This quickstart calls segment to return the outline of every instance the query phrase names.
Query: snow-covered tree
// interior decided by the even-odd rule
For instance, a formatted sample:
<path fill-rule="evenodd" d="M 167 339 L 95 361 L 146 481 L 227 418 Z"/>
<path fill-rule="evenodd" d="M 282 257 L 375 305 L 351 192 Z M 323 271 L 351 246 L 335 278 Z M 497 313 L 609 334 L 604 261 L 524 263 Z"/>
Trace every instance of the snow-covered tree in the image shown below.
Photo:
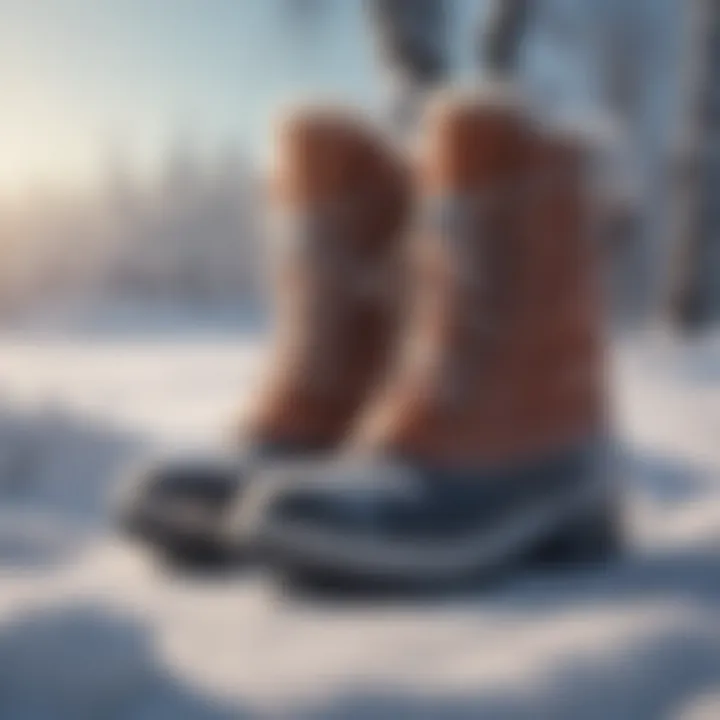
<path fill-rule="evenodd" d="M 4 260 L 0 273 L 0 312 L 6 315 L 30 309 L 54 308 L 66 301 L 88 305 L 95 302 L 126 298 L 137 300 L 159 298 L 168 301 L 254 303 L 258 295 L 258 218 L 257 185 L 253 168 L 237 150 L 229 149 L 212 158 L 203 158 L 186 149 L 170 152 L 156 178 L 142 180 L 122 161 L 110 159 L 104 181 L 98 187 L 82 192 L 37 190 L 23 198 L 0 206 L 0 223 Z"/>

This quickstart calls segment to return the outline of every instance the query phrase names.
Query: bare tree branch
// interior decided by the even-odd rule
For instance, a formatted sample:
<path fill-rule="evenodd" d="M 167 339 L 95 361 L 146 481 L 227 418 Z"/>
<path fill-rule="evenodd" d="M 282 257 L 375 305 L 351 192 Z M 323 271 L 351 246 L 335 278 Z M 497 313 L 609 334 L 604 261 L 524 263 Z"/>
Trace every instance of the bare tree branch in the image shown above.
<path fill-rule="evenodd" d="M 488 70 L 500 74 L 513 74 L 517 69 L 520 47 L 526 32 L 530 13 L 530 0 L 492 0 L 492 4 L 486 21 L 480 30 L 477 46 L 477 53 L 479 64 Z"/>
<path fill-rule="evenodd" d="M 369 0 L 369 7 L 378 38 L 380 51 L 387 65 L 417 84 L 430 84 L 442 79 L 447 71 L 447 9 L 445 0 Z"/>
<path fill-rule="evenodd" d="M 380 58 L 387 72 L 388 85 L 391 95 L 389 100 L 390 120 L 395 129 L 404 135 L 413 130 L 419 118 L 426 93 L 431 87 L 445 79 L 448 69 L 448 4 L 446 0 L 366 0 Z"/>
<path fill-rule="evenodd" d="M 718 184 L 720 157 L 717 152 L 720 123 L 720 95 L 717 88 L 717 79 L 720 72 L 720 8 L 714 0 L 692 0 L 687 6 L 689 21 L 685 83 L 687 90 L 686 114 L 676 175 L 676 215 L 674 225 L 676 236 L 676 253 L 670 300 L 670 314 L 682 329 L 699 329 L 720 314 L 720 218 L 718 198 Z"/>

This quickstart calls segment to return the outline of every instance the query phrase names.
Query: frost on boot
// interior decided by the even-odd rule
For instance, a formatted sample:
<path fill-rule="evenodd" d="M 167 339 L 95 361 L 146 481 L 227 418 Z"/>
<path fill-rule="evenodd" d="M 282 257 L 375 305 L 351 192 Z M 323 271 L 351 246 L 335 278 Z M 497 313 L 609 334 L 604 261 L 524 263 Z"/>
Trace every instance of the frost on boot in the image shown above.
<path fill-rule="evenodd" d="M 408 204 L 407 173 L 392 149 L 361 118 L 343 110 L 319 109 L 294 113 L 280 123 L 271 180 L 272 244 L 276 328 L 274 345 L 265 381 L 255 396 L 239 433 L 248 452 L 221 459 L 160 463 L 134 475 L 120 511 L 122 525 L 134 535 L 176 560 L 208 562 L 233 556 L 222 532 L 223 519 L 230 504 L 240 502 L 248 481 L 258 466 L 277 459 L 328 452 L 343 438 L 356 412 L 383 372 L 394 339 L 400 290 L 397 265 L 400 231 Z"/>
<path fill-rule="evenodd" d="M 510 89 L 500 86 L 475 97 L 445 97 L 430 111 L 418 170 L 422 207 L 413 241 L 411 312 L 396 364 L 385 385 L 358 422 L 348 451 L 356 460 L 276 473 L 275 489 L 253 503 L 255 517 L 250 518 L 274 561 L 294 573 L 325 574 L 345 579 L 406 583 L 466 580 L 536 551 L 570 532 L 577 547 L 584 516 L 592 519 L 593 534 L 610 495 L 601 313 L 593 246 L 587 141 L 568 131 L 535 127 Z"/>

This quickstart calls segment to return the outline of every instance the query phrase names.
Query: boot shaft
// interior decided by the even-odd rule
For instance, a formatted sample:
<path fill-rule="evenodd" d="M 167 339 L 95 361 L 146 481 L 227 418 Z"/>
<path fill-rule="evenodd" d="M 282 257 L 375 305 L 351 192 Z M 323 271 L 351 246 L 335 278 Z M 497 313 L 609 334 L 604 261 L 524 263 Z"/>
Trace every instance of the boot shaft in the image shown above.
<path fill-rule="evenodd" d="M 592 246 L 587 146 L 571 133 L 535 130 L 520 103 L 502 88 L 474 98 L 444 101 L 431 112 L 419 172 L 424 211 L 414 243 L 415 296 L 401 369 L 364 420 L 358 432 L 359 445 L 440 463 L 470 464 L 496 461 L 546 451 L 599 431 L 603 421 L 602 356 L 599 303 Z"/>
<path fill-rule="evenodd" d="M 516 267 L 515 310 L 510 321 L 507 365 L 514 373 L 518 408 L 515 419 L 518 434 L 527 436 L 520 444 L 531 451 L 569 443 L 606 432 L 607 420 L 603 318 L 604 311 L 600 287 L 600 262 L 595 230 L 597 217 L 591 184 L 591 140 L 573 130 L 551 129 L 534 133 L 529 138 L 528 160 L 533 174 L 526 192 L 517 236 L 519 245 Z"/>
<path fill-rule="evenodd" d="M 273 252 L 273 276 L 276 329 L 269 372 L 243 430 L 257 443 L 285 443 L 323 447 L 333 445 L 341 438 L 377 375 L 384 369 L 395 329 L 397 299 L 394 292 L 399 231 L 408 205 L 407 173 L 396 153 L 358 117 L 339 110 L 324 109 L 296 113 L 280 124 L 276 141 L 276 156 L 270 184 L 272 212 L 276 222 Z"/>

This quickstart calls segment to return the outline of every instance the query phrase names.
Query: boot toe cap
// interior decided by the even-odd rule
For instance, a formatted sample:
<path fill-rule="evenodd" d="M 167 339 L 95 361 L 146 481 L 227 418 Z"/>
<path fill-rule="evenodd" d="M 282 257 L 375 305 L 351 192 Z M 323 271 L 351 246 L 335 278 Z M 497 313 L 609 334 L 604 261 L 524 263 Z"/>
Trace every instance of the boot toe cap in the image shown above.
<path fill-rule="evenodd" d="M 151 462 L 133 470 L 122 486 L 115 510 L 120 527 L 129 535 L 152 542 L 162 542 L 170 536 L 201 534 L 216 524 L 217 517 L 231 502 L 243 486 L 247 473 L 243 460 L 214 458 L 177 458 L 172 460 Z"/>

